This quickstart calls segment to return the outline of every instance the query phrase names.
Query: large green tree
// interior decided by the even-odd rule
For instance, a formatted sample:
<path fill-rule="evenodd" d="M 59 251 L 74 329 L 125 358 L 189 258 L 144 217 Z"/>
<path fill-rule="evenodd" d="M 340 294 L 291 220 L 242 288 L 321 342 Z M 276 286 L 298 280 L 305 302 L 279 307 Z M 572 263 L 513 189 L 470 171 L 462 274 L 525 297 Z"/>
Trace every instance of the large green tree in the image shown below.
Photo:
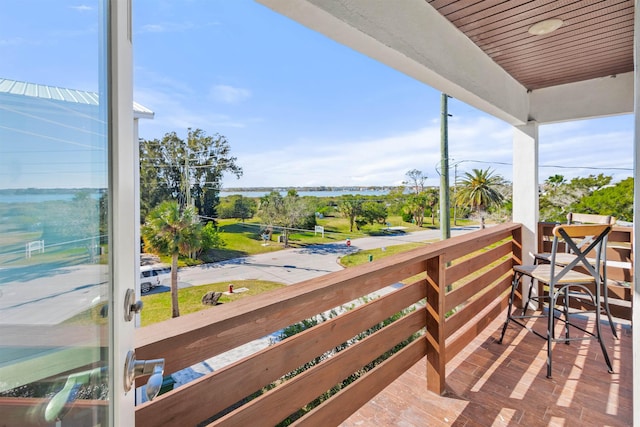
<path fill-rule="evenodd" d="M 484 212 L 489 207 L 499 204 L 503 201 L 504 197 L 500 190 L 503 184 L 504 180 L 500 175 L 496 175 L 490 168 L 485 169 L 473 169 L 472 173 L 466 172 L 458 182 L 457 186 L 456 203 L 463 206 L 467 206 L 473 210 L 480 212 Z"/>
<path fill-rule="evenodd" d="M 145 243 L 145 247 L 161 255 L 172 257 L 171 270 L 171 285 L 172 317 L 179 317 L 178 292 L 178 258 L 180 254 L 187 255 L 201 246 L 201 225 L 193 205 L 182 208 L 176 201 L 165 201 L 150 212 L 141 231 Z"/>
<path fill-rule="evenodd" d="M 239 219 L 243 222 L 247 219 L 252 218 L 256 211 L 257 205 L 254 199 L 240 195 L 232 195 L 221 199 L 218 208 L 218 218 L 235 218 Z"/>
<path fill-rule="evenodd" d="M 176 199 L 182 207 L 191 200 L 201 216 L 212 218 L 216 216 L 216 208 L 223 174 L 230 173 L 239 178 L 243 173 L 242 168 L 238 166 L 236 157 L 231 156 L 231 149 L 228 140 L 220 134 L 208 135 L 201 129 L 188 129 L 186 140 L 174 132 L 166 133 L 162 139 L 140 140 L 141 213 L 144 218 L 148 212 L 164 200 Z"/>
<path fill-rule="evenodd" d="M 356 218 L 361 214 L 362 210 L 362 206 L 364 202 L 364 198 L 360 196 L 349 195 L 345 195 L 340 198 L 338 209 L 343 216 L 349 220 L 350 228 L 350 232 L 353 232 L 353 227 L 356 222 Z"/>
<path fill-rule="evenodd" d="M 599 174 L 585 177 L 576 177 L 567 182 L 562 175 L 554 175 L 548 178 L 543 184 L 539 202 L 540 219 L 543 221 L 553 221 L 564 222 L 568 212 L 578 209 L 585 209 L 582 207 L 579 208 L 575 205 L 580 202 L 583 198 L 587 197 L 610 184 L 612 177 Z"/>
<path fill-rule="evenodd" d="M 386 221 L 388 216 L 388 212 L 387 208 L 383 202 L 370 200 L 363 203 L 362 206 L 361 212 L 356 221 L 359 229 L 366 224 L 375 224 L 373 223 L 384 224 Z"/>
<path fill-rule="evenodd" d="M 418 227 L 422 227 L 424 218 L 425 211 L 428 205 L 426 194 L 425 192 L 420 192 L 408 196 L 405 203 L 404 208 L 405 213 L 410 214 L 413 219 Z"/>
<path fill-rule="evenodd" d="M 315 219 L 314 212 L 309 209 L 304 199 L 300 198 L 295 190 L 290 190 L 287 195 L 283 197 L 279 192 L 273 191 L 260 199 L 257 214 L 265 224 L 270 233 L 275 225 L 281 227 L 285 246 L 288 246 L 289 233 L 291 229 L 306 226 L 309 218 Z"/>
<path fill-rule="evenodd" d="M 633 197 L 634 181 L 632 176 L 612 186 L 608 186 L 597 190 L 581 199 L 569 208 L 574 212 L 589 213 L 603 215 L 611 215 L 620 220 L 627 221 L 633 221 Z"/>

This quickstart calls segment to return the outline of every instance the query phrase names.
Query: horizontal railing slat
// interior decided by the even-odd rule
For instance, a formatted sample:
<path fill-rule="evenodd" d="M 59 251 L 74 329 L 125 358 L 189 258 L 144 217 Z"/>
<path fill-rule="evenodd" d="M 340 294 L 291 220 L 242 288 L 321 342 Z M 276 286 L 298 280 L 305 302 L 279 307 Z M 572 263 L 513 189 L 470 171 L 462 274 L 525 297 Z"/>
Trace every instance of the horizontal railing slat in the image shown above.
<path fill-rule="evenodd" d="M 438 243 L 450 243 L 448 250 L 444 251 L 444 262 L 448 262 L 452 261 L 486 247 L 503 239 L 512 237 L 512 231 L 519 227 L 518 225 L 511 223 L 498 225 L 475 233 L 467 233 Z M 453 242 L 460 237 L 467 238 L 462 242 Z"/>
<path fill-rule="evenodd" d="M 137 351 L 139 359 L 165 358 L 165 372 L 174 372 L 278 330 L 304 319 L 346 303 L 420 272 L 421 265 L 406 263 L 387 265 L 383 274 L 378 270 L 367 270 L 357 267 L 262 294 L 259 298 L 249 298 L 187 315 L 136 330 Z"/>
<path fill-rule="evenodd" d="M 350 339 L 354 336 L 417 302 L 426 296 L 424 280 L 406 286 L 363 305 L 357 307 L 340 316 L 330 319 L 315 327 L 311 328 L 220 370 L 206 375 L 198 379 L 137 408 L 136 415 L 136 426 L 155 426 L 164 423 L 178 423 L 195 424 L 221 411 L 321 354 Z M 210 400 L 211 393 L 216 393 L 216 399 Z"/>
<path fill-rule="evenodd" d="M 59 425 L 54 421 L 46 424 L 44 417 L 44 411 L 47 405 L 50 401 L 50 398 L 0 397 L 0 426 L 18 426 L 22 427 L 31 426 L 50 426 Z M 78 399 L 69 405 L 69 410 L 64 415 L 64 421 L 61 425 L 70 425 L 85 426 L 96 425 L 97 420 L 106 420 L 108 416 L 109 406 L 109 400 L 82 399 Z"/>
<path fill-rule="evenodd" d="M 511 274 L 508 274 L 499 281 L 492 284 L 485 293 L 470 302 L 452 316 L 445 320 L 445 338 L 449 337 L 473 318 L 486 307 L 490 305 L 495 300 L 504 292 L 508 289 L 511 284 Z"/>
<path fill-rule="evenodd" d="M 395 354 L 367 373 L 357 381 L 349 385 L 327 401 L 307 414 L 299 420 L 292 424 L 292 427 L 322 427 L 338 425 L 345 420 L 355 411 L 377 395 L 381 391 L 424 357 L 426 353 L 426 339 L 419 339 L 412 342 L 400 352 Z"/>
<path fill-rule="evenodd" d="M 505 294 L 503 297 L 495 301 L 476 316 L 473 321 L 468 323 L 449 338 L 446 343 L 446 363 L 450 361 L 461 351 L 468 345 L 493 321 L 499 316 L 505 316 L 504 311 L 508 304 L 508 294 Z"/>
<path fill-rule="evenodd" d="M 447 269 L 447 285 L 453 284 L 459 280 L 484 268 L 490 264 L 511 253 L 512 244 L 509 240 L 496 247 L 488 250 L 473 257 L 460 262 L 453 265 Z"/>
<path fill-rule="evenodd" d="M 425 315 L 423 309 L 411 313 L 338 353 L 311 369 L 306 370 L 283 384 L 255 399 L 228 415 L 210 424 L 214 426 L 249 426 L 259 419 L 262 425 L 275 425 L 331 388 L 402 341 L 423 327 L 425 322 Z"/>
<path fill-rule="evenodd" d="M 492 283 L 493 282 L 503 275 L 512 271 L 512 259 L 508 259 L 503 261 L 489 270 L 483 273 L 463 286 L 453 290 L 447 295 L 445 305 L 445 310 L 447 313 L 459 305 L 465 302 L 478 293 L 486 288 L 488 283 Z"/>

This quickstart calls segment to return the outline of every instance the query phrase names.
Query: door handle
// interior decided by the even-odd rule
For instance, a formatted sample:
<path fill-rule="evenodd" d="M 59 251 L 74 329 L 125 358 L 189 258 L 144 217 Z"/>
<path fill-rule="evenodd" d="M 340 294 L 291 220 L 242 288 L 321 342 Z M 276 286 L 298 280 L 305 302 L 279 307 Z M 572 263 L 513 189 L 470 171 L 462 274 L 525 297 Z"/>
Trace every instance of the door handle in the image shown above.
<path fill-rule="evenodd" d="M 67 376 L 63 387 L 51 397 L 44 410 L 44 420 L 49 423 L 62 419 L 72 406 L 76 400 L 78 396 L 79 389 L 83 386 L 102 377 L 107 371 L 107 367 L 100 367 L 76 373 Z"/>
<path fill-rule="evenodd" d="M 133 318 L 135 313 L 137 313 L 141 311 L 143 307 L 142 301 L 136 301 L 135 296 L 135 291 L 132 289 L 127 289 L 125 296 L 124 303 L 124 317 L 125 321 L 131 321 Z"/>
<path fill-rule="evenodd" d="M 126 393 L 133 387 L 136 378 L 148 375 L 151 375 L 146 385 L 146 396 L 149 401 L 153 400 L 158 394 L 162 385 L 163 379 L 164 367 L 165 359 L 141 360 L 136 360 L 135 351 L 129 350 L 125 363 L 124 378 L 124 388 Z"/>

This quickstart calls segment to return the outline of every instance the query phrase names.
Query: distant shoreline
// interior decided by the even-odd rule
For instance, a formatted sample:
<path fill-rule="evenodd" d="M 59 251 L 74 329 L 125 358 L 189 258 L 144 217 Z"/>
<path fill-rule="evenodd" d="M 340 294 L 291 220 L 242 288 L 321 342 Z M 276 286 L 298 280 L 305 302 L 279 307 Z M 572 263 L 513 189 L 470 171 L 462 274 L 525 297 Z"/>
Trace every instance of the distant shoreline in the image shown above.
<path fill-rule="evenodd" d="M 364 192 L 365 191 L 389 191 L 404 187 L 402 186 L 279 186 L 277 187 L 235 187 L 221 188 L 220 192 L 228 193 L 235 192 L 264 192 L 279 191 L 279 192 L 292 190 L 308 192 L 321 191 L 333 191 L 337 192 L 352 191 Z M 28 188 L 20 188 L 0 189 L 0 194 L 65 194 L 83 192 L 105 192 L 107 188 L 36 188 L 30 187 Z"/>
<path fill-rule="evenodd" d="M 334 192 L 355 191 L 359 192 L 372 191 L 389 191 L 400 188 L 404 186 L 305 186 L 301 187 L 297 186 L 282 186 L 280 187 L 236 187 L 222 188 L 220 192 L 228 193 L 237 192 L 264 192 L 268 193 L 272 191 L 284 192 L 292 190 L 307 192 Z"/>
<path fill-rule="evenodd" d="M 262 197 L 273 191 L 277 191 L 284 196 L 288 191 L 295 190 L 300 197 L 338 197 L 348 195 L 373 196 L 385 195 L 395 190 L 406 187 L 397 186 L 318 186 L 316 187 L 257 187 L 225 188 L 220 190 L 218 194 L 220 198 L 238 195 L 245 197 L 256 198 Z M 21 189 L 0 189 L 0 203 L 29 203 L 51 201 L 68 201 L 80 194 L 89 194 L 96 199 L 107 193 L 105 188 L 23 188 Z"/>

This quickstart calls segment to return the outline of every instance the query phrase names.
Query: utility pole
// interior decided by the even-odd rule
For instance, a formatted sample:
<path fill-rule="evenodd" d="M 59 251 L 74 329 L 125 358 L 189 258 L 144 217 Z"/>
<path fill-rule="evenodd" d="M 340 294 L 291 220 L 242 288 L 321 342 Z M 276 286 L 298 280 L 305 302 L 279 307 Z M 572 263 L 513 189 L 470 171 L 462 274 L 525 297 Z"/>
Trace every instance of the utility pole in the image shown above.
<path fill-rule="evenodd" d="M 457 226 L 457 173 L 457 167 L 460 162 L 458 162 L 454 164 L 454 177 L 453 196 L 454 200 L 453 201 L 453 208 L 454 222 L 454 226 Z"/>
<path fill-rule="evenodd" d="M 442 240 L 450 239 L 450 215 L 449 180 L 448 138 L 448 116 L 449 118 L 447 103 L 448 95 L 441 93 L 441 167 L 440 182 L 440 220 L 441 236 Z"/>
<path fill-rule="evenodd" d="M 192 204 L 191 199 L 190 180 L 189 171 L 189 154 L 185 155 L 184 163 L 184 177 L 185 199 L 185 207 L 189 206 Z"/>

